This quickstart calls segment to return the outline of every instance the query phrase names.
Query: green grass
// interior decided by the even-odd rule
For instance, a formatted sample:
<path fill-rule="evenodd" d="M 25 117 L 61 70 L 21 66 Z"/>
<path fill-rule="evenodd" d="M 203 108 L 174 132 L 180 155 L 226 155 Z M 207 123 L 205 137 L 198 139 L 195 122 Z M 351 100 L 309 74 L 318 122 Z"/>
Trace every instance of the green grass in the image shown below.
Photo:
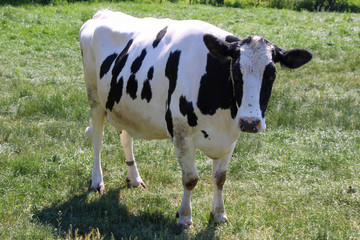
<path fill-rule="evenodd" d="M 300 11 L 303 10 L 313 11 L 317 12 L 322 11 L 353 12 L 360 13 L 360 0 L 2 0 L 1 4 L 5 5 L 7 4 L 15 6 L 30 4 L 53 5 L 61 5 L 78 2 L 84 2 L 97 3 L 102 2 L 103 4 L 117 2 L 124 2 L 128 1 L 140 3 L 159 3 L 168 2 L 175 3 L 198 4 L 217 6 L 223 6 L 239 8 L 260 7 L 282 9 L 288 9 Z"/>
<path fill-rule="evenodd" d="M 360 146 L 360 39 L 360 14 L 294 12 L 287 10 L 215 8 L 207 6 L 178 4 L 144 4 L 128 3 L 98 4 L 79 3 L 60 6 L 0 6 L 0 239 L 56 239 L 94 236 L 98 228 L 100 236 L 109 239 L 339 239 L 360 239 L 360 233 Z M 210 22 L 241 37 L 254 34 L 266 36 L 269 40 L 284 48 L 302 47 L 313 52 L 315 58 L 303 68 L 293 71 L 278 66 L 278 74 L 267 114 L 267 131 L 257 135 L 241 134 L 231 162 L 224 189 L 226 208 L 230 224 L 216 226 L 209 221 L 212 196 L 211 175 L 211 161 L 198 151 L 197 158 L 200 180 L 192 196 L 194 230 L 177 230 L 175 214 L 182 198 L 181 173 L 171 141 L 134 141 L 134 147 L 140 173 L 147 186 L 147 190 L 127 188 L 125 184 L 126 169 L 118 135 L 107 123 L 102 157 L 106 191 L 104 195 L 88 191 L 92 165 L 92 149 L 84 134 L 89 120 L 89 111 L 83 77 L 78 37 L 79 27 L 98 10 L 109 7 L 140 17 L 150 16 L 183 19 L 198 19 Z"/>

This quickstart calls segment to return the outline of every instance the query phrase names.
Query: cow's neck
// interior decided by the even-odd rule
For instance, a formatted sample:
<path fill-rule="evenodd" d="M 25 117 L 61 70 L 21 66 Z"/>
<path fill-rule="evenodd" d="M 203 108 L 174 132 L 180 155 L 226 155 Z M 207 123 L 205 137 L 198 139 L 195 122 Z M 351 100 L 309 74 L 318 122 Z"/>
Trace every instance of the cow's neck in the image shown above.
<path fill-rule="evenodd" d="M 235 118 L 237 114 L 237 95 L 235 90 L 238 85 L 237 83 L 232 81 L 230 74 L 232 62 L 230 59 L 218 58 L 208 54 L 207 59 L 206 71 L 201 79 L 198 98 L 197 105 L 203 115 L 212 115 L 216 113 L 216 111 L 221 109 L 226 110 L 230 110 L 231 118 Z"/>

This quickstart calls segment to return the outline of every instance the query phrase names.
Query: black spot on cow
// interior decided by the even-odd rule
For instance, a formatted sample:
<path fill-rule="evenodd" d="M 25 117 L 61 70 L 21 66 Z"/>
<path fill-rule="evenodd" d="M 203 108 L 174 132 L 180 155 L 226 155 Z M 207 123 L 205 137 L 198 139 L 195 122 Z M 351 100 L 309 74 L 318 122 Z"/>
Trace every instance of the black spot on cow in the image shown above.
<path fill-rule="evenodd" d="M 216 186 L 217 186 L 219 190 L 222 190 L 226 179 L 226 171 L 222 171 L 222 172 L 217 171 L 214 176 L 215 178 Z"/>
<path fill-rule="evenodd" d="M 233 85 L 232 81 L 230 77 L 230 67 L 231 61 L 228 59 L 215 57 L 208 53 L 207 59 L 206 72 L 201 79 L 197 103 L 197 105 L 203 115 L 214 115 L 218 109 L 229 109 L 235 102 L 234 100 Z"/>
<path fill-rule="evenodd" d="M 231 101 L 230 108 L 231 118 L 234 119 L 235 119 L 236 116 L 238 111 L 238 107 L 237 107 L 235 98 L 234 97 Z"/>
<path fill-rule="evenodd" d="M 145 100 L 149 103 L 152 97 L 152 93 L 150 84 L 149 80 L 146 80 L 143 84 L 143 88 L 141 94 L 141 98 L 142 100 L 147 99 Z"/>
<path fill-rule="evenodd" d="M 248 36 L 248 37 L 242 40 L 241 45 L 246 44 L 250 44 L 253 38 L 253 36 Z"/>
<path fill-rule="evenodd" d="M 171 96 L 175 89 L 178 75 L 178 68 L 181 51 L 177 50 L 175 52 L 171 52 L 167 61 L 165 71 L 165 75 L 169 80 L 168 100 L 168 104 L 170 104 L 171 98 Z"/>
<path fill-rule="evenodd" d="M 184 185 L 186 188 L 186 189 L 190 191 L 194 189 L 197 184 L 197 183 L 199 179 L 200 178 L 196 177 L 184 183 Z"/>
<path fill-rule="evenodd" d="M 113 53 L 113 54 L 108 56 L 103 62 L 100 68 L 100 79 L 109 71 L 112 64 L 116 58 L 118 54 L 117 53 Z"/>
<path fill-rule="evenodd" d="M 121 77 L 118 82 L 116 82 L 116 78 L 114 77 L 113 76 L 110 87 L 111 86 L 107 101 L 106 106 L 106 108 L 112 111 L 112 109 L 115 103 L 119 103 L 122 96 L 123 84 L 123 78 Z"/>
<path fill-rule="evenodd" d="M 242 102 L 243 90 L 243 76 L 240 69 L 240 58 L 238 58 L 235 62 L 232 68 L 232 72 L 234 88 L 234 93 L 237 106 L 240 107 Z"/>
<path fill-rule="evenodd" d="M 136 99 L 136 93 L 138 88 L 138 84 L 136 79 L 135 78 L 135 74 L 131 74 L 128 80 L 126 88 L 126 91 L 132 99 Z"/>
<path fill-rule="evenodd" d="M 123 85 L 123 78 L 121 77 L 118 82 L 117 79 L 120 73 L 125 65 L 126 62 L 128 57 L 128 53 L 129 49 L 132 44 L 133 40 L 131 39 L 127 44 L 120 54 L 116 57 L 115 64 L 112 71 L 112 79 L 110 85 L 110 90 L 108 96 L 108 98 L 106 104 L 106 108 L 112 111 L 112 109 L 115 103 L 119 103 L 120 100 L 122 95 Z"/>
<path fill-rule="evenodd" d="M 144 81 L 142 90 L 141 94 L 141 98 L 142 100 L 146 99 L 147 103 L 148 101 L 149 103 L 152 97 L 152 93 L 150 83 L 151 79 L 152 81 L 154 69 L 155 68 L 151 67 L 148 72 L 147 77 L 148 78 Z"/>
<path fill-rule="evenodd" d="M 183 116 L 187 116 L 187 119 L 189 126 L 193 127 L 197 125 L 197 121 L 198 119 L 194 111 L 193 104 L 194 103 L 190 102 L 187 101 L 185 96 L 181 96 L 179 100 L 179 105 L 180 111 Z"/>
<path fill-rule="evenodd" d="M 181 52 L 182 51 L 177 50 L 175 51 L 170 53 L 169 57 L 166 64 L 165 72 L 165 76 L 169 79 L 169 83 L 168 96 L 166 103 L 166 109 L 167 109 L 165 117 L 167 124 L 167 128 L 172 138 L 173 136 L 173 126 L 171 113 L 170 109 L 171 97 L 175 89 L 178 76 L 178 68 Z"/>
<path fill-rule="evenodd" d="M 143 49 L 140 55 L 134 61 L 131 66 L 131 71 L 132 73 L 129 78 L 127 84 L 126 91 L 130 96 L 132 99 L 136 99 L 136 94 L 138 87 L 138 85 L 135 75 L 138 71 L 139 70 L 146 55 L 147 54 L 146 49 Z"/>
<path fill-rule="evenodd" d="M 137 57 L 134 61 L 131 66 L 131 72 L 135 74 L 140 68 L 145 57 L 147 53 L 146 49 L 143 49 L 140 55 L 140 56 Z"/>
<path fill-rule="evenodd" d="M 241 105 L 243 92 L 243 81 L 242 74 L 240 68 L 240 63 L 239 65 L 240 58 L 238 58 L 235 62 L 232 67 L 232 73 L 231 71 L 232 77 L 232 81 L 234 94 L 230 105 L 231 117 L 234 119 L 236 117 L 238 110 L 238 109 Z"/>
<path fill-rule="evenodd" d="M 165 118 L 167 126 L 168 131 L 170 134 L 172 138 L 173 136 L 173 124 L 171 110 L 168 108 L 166 111 Z"/>
<path fill-rule="evenodd" d="M 148 80 L 152 80 L 153 78 L 154 71 L 154 67 L 150 67 L 150 70 L 149 68 L 147 76 Z"/>
<path fill-rule="evenodd" d="M 135 163 L 135 161 L 126 161 L 126 165 L 129 166 L 133 166 Z"/>
<path fill-rule="evenodd" d="M 265 117 L 265 113 L 271 94 L 273 83 L 276 77 L 276 68 L 274 63 L 271 63 L 267 65 L 264 71 L 261 89 L 260 92 L 260 107 L 263 119 Z"/>
<path fill-rule="evenodd" d="M 125 65 L 126 61 L 127 61 L 128 53 L 129 49 L 133 42 L 132 38 L 127 44 L 120 54 L 117 57 L 115 61 L 115 64 L 112 71 L 112 75 L 114 76 L 114 75 L 118 76 L 122 70 Z"/>
<path fill-rule="evenodd" d="M 204 138 L 208 138 L 209 137 L 208 133 L 204 130 L 201 130 L 202 134 L 203 134 Z"/>
<path fill-rule="evenodd" d="M 165 35 L 167 31 L 167 25 L 165 28 L 160 31 L 159 32 L 156 37 L 156 38 L 153 43 L 152 45 L 154 49 L 155 48 L 156 48 L 162 39 Z"/>
<path fill-rule="evenodd" d="M 254 40 L 254 36 L 248 36 L 247 38 L 243 39 L 242 39 L 240 44 L 242 45 L 245 44 L 249 44 Z M 259 38 L 257 38 L 256 42 L 257 41 L 264 44 L 270 44 L 270 41 L 263 37 Z"/>

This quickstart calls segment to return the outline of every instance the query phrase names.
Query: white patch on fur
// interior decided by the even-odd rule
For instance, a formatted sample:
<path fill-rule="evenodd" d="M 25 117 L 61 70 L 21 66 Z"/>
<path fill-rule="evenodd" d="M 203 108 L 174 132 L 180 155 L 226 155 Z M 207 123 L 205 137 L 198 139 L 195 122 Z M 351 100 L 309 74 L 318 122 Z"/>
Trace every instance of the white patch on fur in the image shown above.
<path fill-rule="evenodd" d="M 258 36 L 253 36 L 251 42 L 247 44 L 242 45 L 240 49 L 241 52 L 240 57 L 240 66 L 243 77 L 243 92 L 242 103 L 239 109 L 238 114 L 240 118 L 248 117 L 246 118 L 256 118 L 261 119 L 261 125 L 260 132 L 266 128 L 265 120 L 262 116 L 260 106 L 260 94 L 265 67 L 272 61 L 271 48 L 270 44 L 266 44 L 262 38 Z"/>

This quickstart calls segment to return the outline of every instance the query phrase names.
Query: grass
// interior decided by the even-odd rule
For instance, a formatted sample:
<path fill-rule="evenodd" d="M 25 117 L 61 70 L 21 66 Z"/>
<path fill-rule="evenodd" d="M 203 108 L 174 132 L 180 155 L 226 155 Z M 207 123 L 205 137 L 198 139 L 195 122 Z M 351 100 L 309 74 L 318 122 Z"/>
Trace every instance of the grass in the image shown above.
<path fill-rule="evenodd" d="M 200 4 L 216 6 L 223 6 L 239 8 L 260 7 L 282 9 L 288 9 L 300 11 L 303 10 L 313 11 L 317 12 L 322 11 L 353 12 L 360 13 L 360 0 L 130 0 L 131 2 L 144 3 L 159 3 L 168 2 L 175 3 Z M 2 0 L 1 4 L 7 4 L 15 6 L 18 5 L 32 4 L 51 5 L 61 5 L 78 2 L 84 2 L 97 3 L 102 2 L 103 4 L 115 2 L 123 2 L 128 0 Z"/>
<path fill-rule="evenodd" d="M 0 239 L 56 239 L 60 238 L 153 239 L 360 239 L 360 182 L 359 178 L 360 134 L 360 57 L 360 14 L 295 12 L 286 10 L 214 8 L 207 6 L 176 4 L 144 4 L 128 3 L 81 3 L 58 6 L 0 6 Z M 140 17 L 150 16 L 180 19 L 199 19 L 210 22 L 242 37 L 252 34 L 263 35 L 279 46 L 286 48 L 301 47 L 313 52 L 314 58 L 310 64 L 295 71 L 278 68 L 279 75 L 275 84 L 267 115 L 268 130 L 258 135 L 241 134 L 231 162 L 225 188 L 225 204 L 230 224 L 216 226 L 209 220 L 212 197 L 211 174 L 211 161 L 198 151 L 197 158 L 200 179 L 192 197 L 194 229 L 182 231 L 176 228 L 175 214 L 180 204 L 182 193 L 180 168 L 171 142 L 135 140 L 134 147 L 140 173 L 148 188 L 144 191 L 125 187 L 126 170 L 118 134 L 106 124 L 104 147 L 102 153 L 106 191 L 104 195 L 88 191 L 92 165 L 92 148 L 83 133 L 90 119 L 82 71 L 78 35 L 79 27 L 98 10 L 107 6 Z"/>

